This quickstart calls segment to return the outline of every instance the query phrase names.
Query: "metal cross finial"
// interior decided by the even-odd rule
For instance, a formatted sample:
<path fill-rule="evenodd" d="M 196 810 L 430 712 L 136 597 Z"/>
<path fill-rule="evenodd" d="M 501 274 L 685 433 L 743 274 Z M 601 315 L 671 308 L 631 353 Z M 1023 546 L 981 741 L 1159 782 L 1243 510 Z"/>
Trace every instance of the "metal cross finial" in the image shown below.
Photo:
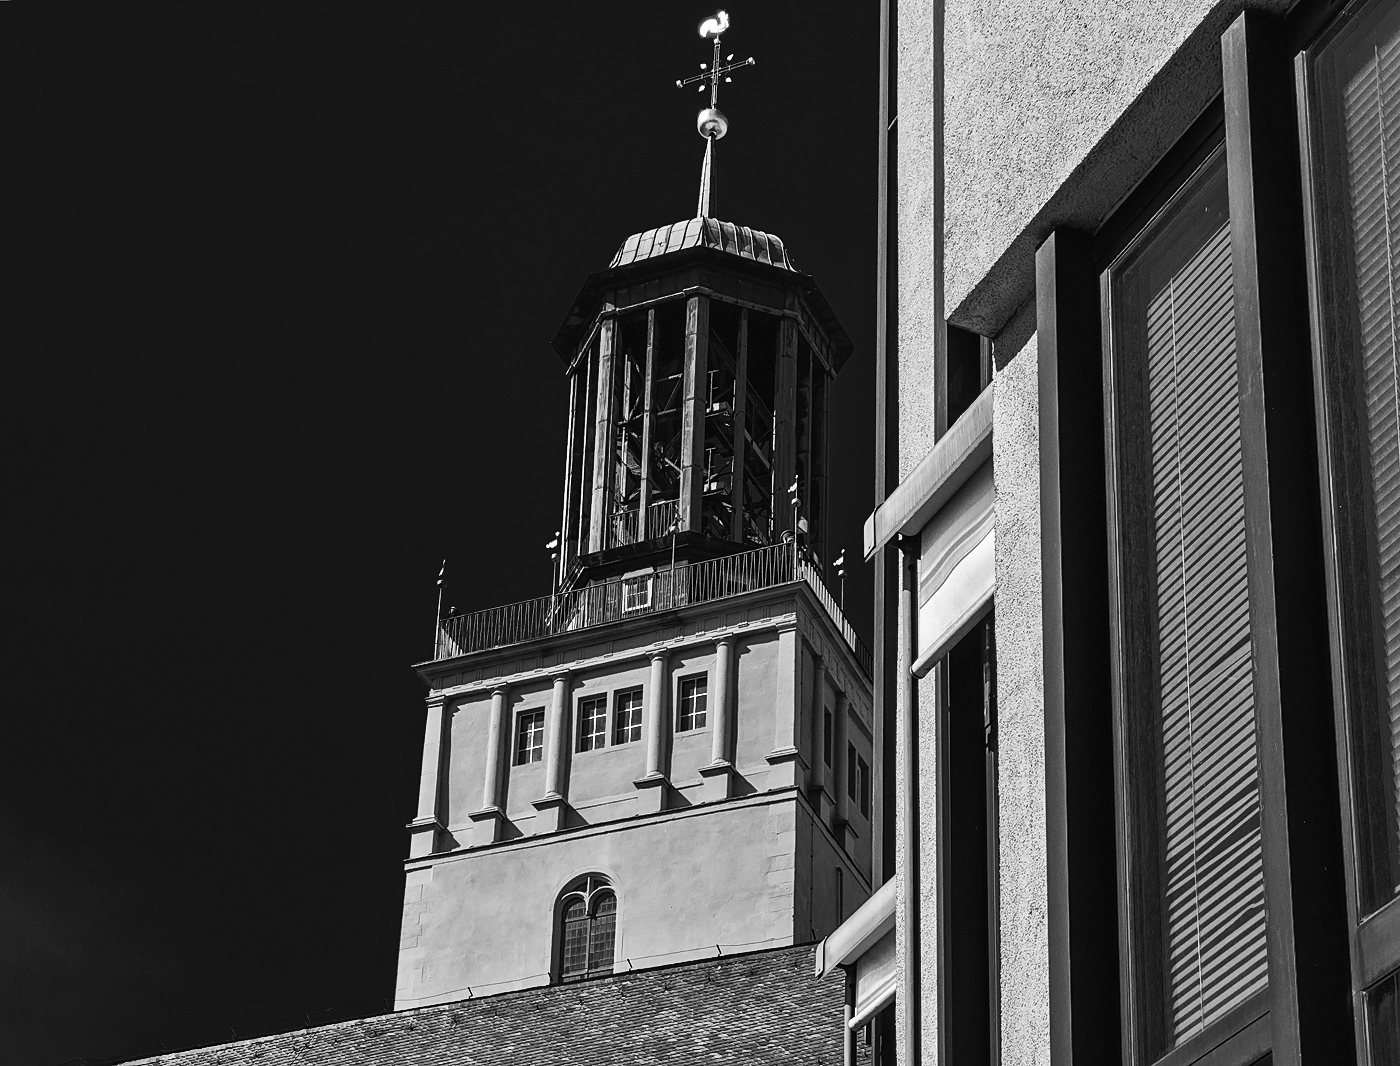
<path fill-rule="evenodd" d="M 713 58 L 710 64 L 701 64 L 702 73 L 676 82 L 677 88 L 700 82 L 700 91 L 704 89 L 704 82 L 708 80 L 710 84 L 710 108 L 717 108 L 718 88 L 721 78 L 726 82 L 733 80 L 728 76 L 736 69 L 755 64 L 753 56 L 738 62 L 733 62 L 733 54 L 727 55 L 725 64 L 721 65 L 721 36 L 729 27 L 729 17 L 725 11 L 721 10 L 700 24 L 699 33 L 701 38 L 713 38 Z"/>

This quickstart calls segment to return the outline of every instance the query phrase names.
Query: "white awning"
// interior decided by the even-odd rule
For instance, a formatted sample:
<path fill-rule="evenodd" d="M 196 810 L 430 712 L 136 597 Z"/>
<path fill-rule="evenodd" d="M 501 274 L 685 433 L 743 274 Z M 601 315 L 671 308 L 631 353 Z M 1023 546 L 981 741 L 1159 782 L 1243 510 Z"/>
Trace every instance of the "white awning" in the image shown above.
<path fill-rule="evenodd" d="M 897 971 L 894 938 L 896 883 L 892 878 L 835 931 L 818 945 L 816 953 L 816 976 L 820 979 L 840 967 L 855 968 L 856 999 L 851 1027 L 862 1025 L 893 998 L 897 983 Z"/>
<path fill-rule="evenodd" d="M 856 994 L 853 1014 L 849 1026 L 853 1029 L 864 1024 L 894 999 L 898 982 L 898 974 L 894 932 L 892 928 L 865 952 L 855 963 L 856 979 Z"/>
<path fill-rule="evenodd" d="M 893 931 L 895 917 L 896 882 L 892 878 L 880 888 L 840 926 L 819 944 L 816 951 L 816 977 L 821 978 L 832 972 L 836 967 L 849 965 L 887 932 Z"/>
<path fill-rule="evenodd" d="M 992 457 L 993 390 L 987 387 L 954 423 L 932 449 L 866 520 L 863 534 L 864 554 L 867 559 L 898 535 L 915 536 L 963 485 L 971 474 Z"/>
<path fill-rule="evenodd" d="M 918 649 L 911 671 L 920 678 L 957 643 L 991 608 L 995 591 L 995 489 L 992 462 L 982 462 L 922 529 L 919 574 Z"/>

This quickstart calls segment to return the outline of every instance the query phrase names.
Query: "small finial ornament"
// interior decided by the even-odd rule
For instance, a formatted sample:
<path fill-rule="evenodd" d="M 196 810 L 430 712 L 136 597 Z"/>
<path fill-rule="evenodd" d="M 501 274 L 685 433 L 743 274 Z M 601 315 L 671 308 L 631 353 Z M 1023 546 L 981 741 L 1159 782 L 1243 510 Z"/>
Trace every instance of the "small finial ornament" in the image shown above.
<path fill-rule="evenodd" d="M 707 142 L 696 217 L 712 217 L 714 212 L 714 143 L 725 136 L 729 127 L 728 119 L 718 108 L 718 88 L 720 81 L 731 82 L 730 74 L 737 69 L 756 64 L 753 57 L 733 63 L 733 53 L 727 55 L 725 64 L 721 65 L 721 35 L 730 28 L 728 12 L 721 10 L 700 23 L 698 32 L 701 38 L 713 40 L 713 58 L 710 64 L 701 64 L 702 73 L 676 82 L 678 88 L 696 83 L 703 92 L 707 80 L 710 88 L 710 106 L 700 111 L 697 117 L 697 131 Z"/>

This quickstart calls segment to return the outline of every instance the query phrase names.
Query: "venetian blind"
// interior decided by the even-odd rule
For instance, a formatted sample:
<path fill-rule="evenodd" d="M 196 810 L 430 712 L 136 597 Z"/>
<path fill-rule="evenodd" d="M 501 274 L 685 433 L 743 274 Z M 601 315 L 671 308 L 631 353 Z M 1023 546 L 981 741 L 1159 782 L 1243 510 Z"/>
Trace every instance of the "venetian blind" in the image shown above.
<path fill-rule="evenodd" d="M 1151 486 L 1153 499 L 1163 797 L 1161 826 L 1166 1017 L 1169 1045 L 1184 1040 L 1267 984 L 1264 903 L 1246 560 L 1229 225 L 1216 229 L 1149 300 L 1146 317 Z"/>
<path fill-rule="evenodd" d="M 1367 42 L 1369 54 L 1348 81 L 1342 92 L 1352 230 L 1362 394 L 1370 464 L 1372 518 L 1377 553 L 1383 677 L 1391 732 L 1394 802 L 1400 808 L 1400 391 L 1397 384 L 1397 305 L 1400 301 L 1396 247 L 1400 231 L 1400 38 L 1392 27 Z"/>

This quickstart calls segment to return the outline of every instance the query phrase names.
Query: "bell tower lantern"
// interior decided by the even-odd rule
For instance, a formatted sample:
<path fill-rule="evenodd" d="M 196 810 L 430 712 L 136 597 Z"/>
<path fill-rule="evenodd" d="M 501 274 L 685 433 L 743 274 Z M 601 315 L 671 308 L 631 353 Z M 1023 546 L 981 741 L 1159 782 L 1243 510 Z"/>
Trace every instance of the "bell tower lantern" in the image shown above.
<path fill-rule="evenodd" d="M 722 62 L 720 38 L 730 23 L 723 11 L 700 25 L 700 35 L 713 41 L 713 61 L 677 87 L 695 84 L 710 93 L 710 106 L 698 113 L 697 130 L 706 142 L 696 217 L 633 235 L 624 242 L 606 269 L 588 278 L 552 343 L 568 369 L 570 407 L 559 580 L 565 591 L 665 562 L 710 558 L 794 538 L 818 561 L 826 557 L 828 413 L 829 384 L 851 353 L 853 346 L 810 275 L 801 273 L 778 237 L 715 218 L 716 143 L 728 133 L 729 121 L 718 109 L 719 84 L 754 59 Z"/>
<path fill-rule="evenodd" d="M 796 537 L 819 560 L 826 554 L 829 383 L 851 352 L 851 343 L 810 276 L 800 272 L 778 237 L 713 218 L 699 217 L 633 235 L 624 242 L 607 269 L 589 278 L 553 343 L 568 369 L 570 405 L 567 471 L 562 519 L 561 584 L 571 588 L 654 563 L 708 558 Z"/>

